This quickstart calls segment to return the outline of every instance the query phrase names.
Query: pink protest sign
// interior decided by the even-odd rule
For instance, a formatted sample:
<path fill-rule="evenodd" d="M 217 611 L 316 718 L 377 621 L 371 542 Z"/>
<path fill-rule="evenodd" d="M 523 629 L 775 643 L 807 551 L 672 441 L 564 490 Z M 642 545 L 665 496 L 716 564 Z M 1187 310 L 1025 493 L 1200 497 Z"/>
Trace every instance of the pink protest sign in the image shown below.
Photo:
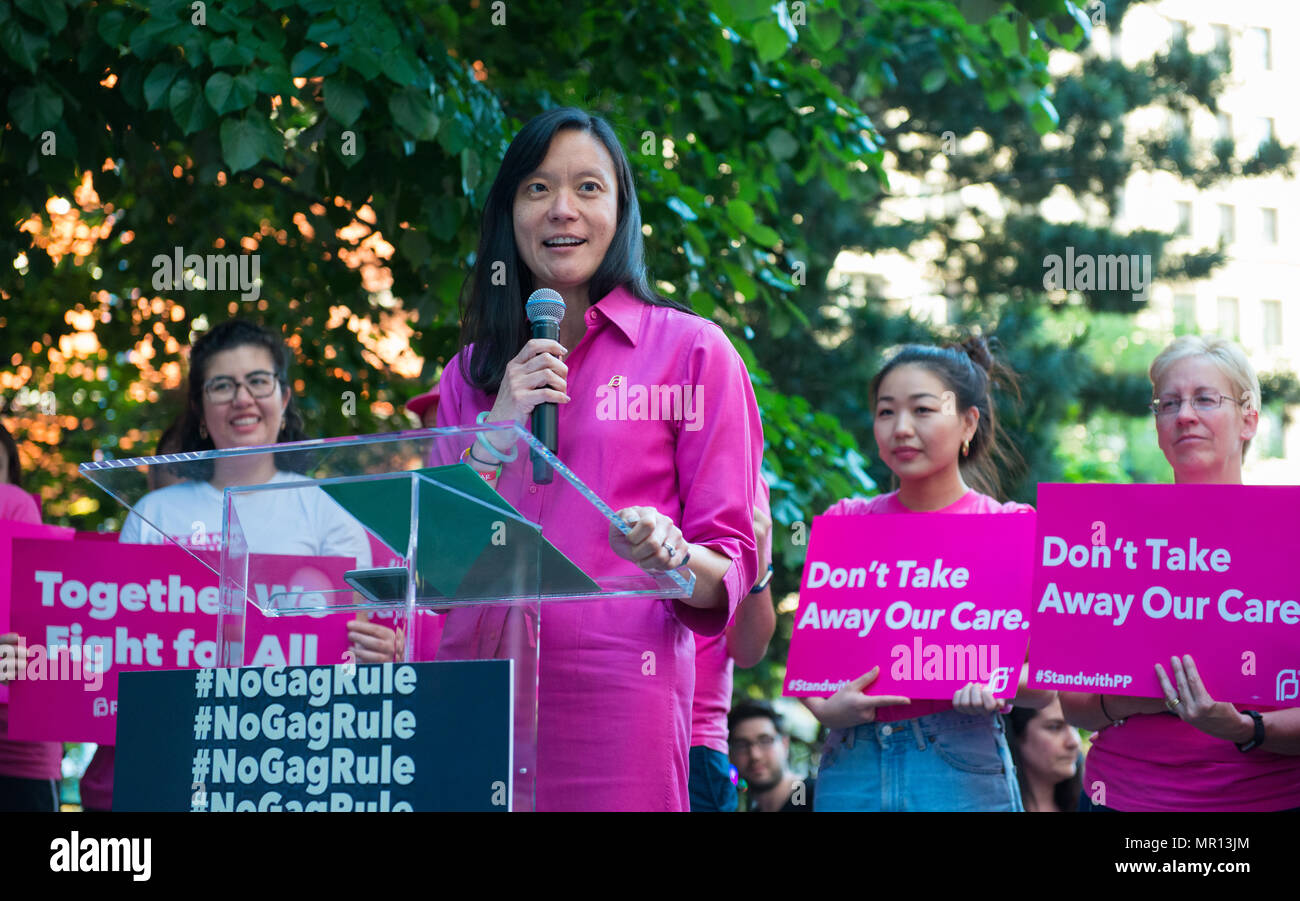
<path fill-rule="evenodd" d="M 1300 580 L 1292 566 L 1300 529 L 1300 488 L 1217 485 L 1082 485 L 1040 484 L 1037 549 L 1035 554 L 1033 631 L 1029 675 L 1032 688 L 1163 698 L 1153 666 L 1159 661 L 1169 674 L 1171 655 L 1191 654 L 1209 694 L 1218 701 L 1284 706 L 1300 697 Z"/>
<path fill-rule="evenodd" d="M 118 673 L 123 670 L 182 669 L 215 665 L 219 578 L 191 554 L 173 546 L 16 539 L 12 581 L 12 628 L 27 639 L 29 664 L 10 687 L 9 736 L 15 739 L 114 742 Z M 252 665 L 308 665 L 344 662 L 348 644 L 345 615 L 265 617 L 251 604 L 246 607 L 245 658 Z M 250 555 L 250 590 L 261 597 L 281 591 L 308 592 L 342 584 L 342 573 L 354 566 L 352 558 Z"/>
<path fill-rule="evenodd" d="M 956 690 L 973 681 L 991 685 L 1000 697 L 1014 694 L 1028 638 L 1030 568 L 1035 516 L 1028 514 L 970 514 L 821 516 L 814 519 L 791 640 L 784 694 L 790 696 L 826 696 L 879 664 L 881 672 L 867 693 L 901 695 L 915 699 L 950 699 Z"/>
<path fill-rule="evenodd" d="M 69 528 L 43 525 L 4 520 L 0 520 L 0 634 L 13 631 L 10 626 L 10 588 L 13 554 L 12 542 L 15 538 L 38 537 L 60 540 L 70 540 L 73 536 L 73 530 Z M 9 688 L 7 684 L 0 684 L 0 705 L 9 701 Z M 0 666 L 4 666 L 7 662 L 0 658 Z"/>

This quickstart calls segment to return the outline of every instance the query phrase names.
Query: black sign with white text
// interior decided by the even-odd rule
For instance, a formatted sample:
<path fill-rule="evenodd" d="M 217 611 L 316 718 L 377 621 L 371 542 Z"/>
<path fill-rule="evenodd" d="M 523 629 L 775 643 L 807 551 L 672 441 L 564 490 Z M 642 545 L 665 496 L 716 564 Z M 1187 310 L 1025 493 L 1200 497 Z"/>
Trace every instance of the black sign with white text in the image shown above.
<path fill-rule="evenodd" d="M 259 667 L 123 673 L 120 685 L 113 810 L 118 811 L 504 811 L 511 808 L 512 660 L 298 667 Z"/>

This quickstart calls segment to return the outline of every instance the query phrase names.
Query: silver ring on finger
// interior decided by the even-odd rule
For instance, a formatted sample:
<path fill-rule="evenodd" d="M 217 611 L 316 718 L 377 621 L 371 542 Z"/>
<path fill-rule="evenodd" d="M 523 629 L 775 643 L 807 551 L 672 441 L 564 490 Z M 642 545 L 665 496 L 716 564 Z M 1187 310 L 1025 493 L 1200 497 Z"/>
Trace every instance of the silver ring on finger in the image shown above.
<path fill-rule="evenodd" d="M 664 541 L 661 546 L 668 554 L 670 560 L 674 557 L 676 553 L 676 549 L 671 546 L 669 542 Z"/>

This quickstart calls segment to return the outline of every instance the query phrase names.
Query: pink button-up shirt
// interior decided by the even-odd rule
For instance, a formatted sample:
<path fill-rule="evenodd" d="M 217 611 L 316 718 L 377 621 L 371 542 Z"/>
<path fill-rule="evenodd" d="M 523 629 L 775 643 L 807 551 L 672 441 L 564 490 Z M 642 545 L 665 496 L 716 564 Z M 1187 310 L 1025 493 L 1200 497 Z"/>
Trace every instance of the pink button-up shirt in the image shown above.
<path fill-rule="evenodd" d="M 694 679 L 693 632 L 719 634 L 758 575 L 752 511 L 763 438 L 752 386 L 740 357 L 715 323 L 676 310 L 644 304 L 620 286 L 586 312 L 587 332 L 567 356 L 569 404 L 558 405 L 558 456 L 613 509 L 647 505 L 670 517 L 691 543 L 705 545 L 732 561 L 724 579 L 727 607 L 705 612 L 676 601 L 635 598 L 543 604 L 538 693 L 538 810 L 688 810 L 688 759 Z M 502 469 L 497 489 L 552 542 L 588 572 L 638 571 L 609 548 L 607 521 L 558 475 L 550 485 L 536 485 L 526 450 Z M 442 658 L 489 657 L 501 652 L 505 609 L 459 610 L 448 615 L 439 649 Z M 465 384 L 458 354 L 444 369 L 438 427 L 473 424 L 479 411 L 490 410 L 495 399 Z M 681 410 L 663 410 L 637 399 L 658 385 L 681 388 Z"/>

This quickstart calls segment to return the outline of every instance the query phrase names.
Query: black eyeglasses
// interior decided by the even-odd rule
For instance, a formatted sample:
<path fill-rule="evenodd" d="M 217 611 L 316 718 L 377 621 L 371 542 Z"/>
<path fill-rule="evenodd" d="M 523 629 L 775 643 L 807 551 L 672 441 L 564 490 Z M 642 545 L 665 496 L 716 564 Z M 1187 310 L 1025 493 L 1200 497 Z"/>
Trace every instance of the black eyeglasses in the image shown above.
<path fill-rule="evenodd" d="M 729 742 L 729 750 L 737 755 L 742 755 L 746 754 L 753 748 L 757 748 L 764 751 L 770 750 L 776 743 L 777 737 L 772 735 L 764 734 L 759 736 L 752 742 L 744 740 L 733 740 Z"/>
<path fill-rule="evenodd" d="M 247 389 L 250 396 L 255 399 L 262 399 L 275 393 L 279 384 L 278 375 L 267 371 L 256 371 L 247 375 L 242 381 L 226 376 L 217 376 L 204 383 L 204 393 L 209 401 L 219 404 L 228 403 L 234 400 L 241 385 Z"/>
<path fill-rule="evenodd" d="M 1164 418 L 1177 415 L 1185 402 L 1190 403 L 1194 411 L 1199 413 L 1208 412 L 1219 408 L 1224 400 L 1236 403 L 1240 403 L 1234 399 L 1220 393 L 1201 392 L 1190 398 L 1173 397 L 1171 396 L 1154 399 L 1148 406 L 1157 417 Z"/>

